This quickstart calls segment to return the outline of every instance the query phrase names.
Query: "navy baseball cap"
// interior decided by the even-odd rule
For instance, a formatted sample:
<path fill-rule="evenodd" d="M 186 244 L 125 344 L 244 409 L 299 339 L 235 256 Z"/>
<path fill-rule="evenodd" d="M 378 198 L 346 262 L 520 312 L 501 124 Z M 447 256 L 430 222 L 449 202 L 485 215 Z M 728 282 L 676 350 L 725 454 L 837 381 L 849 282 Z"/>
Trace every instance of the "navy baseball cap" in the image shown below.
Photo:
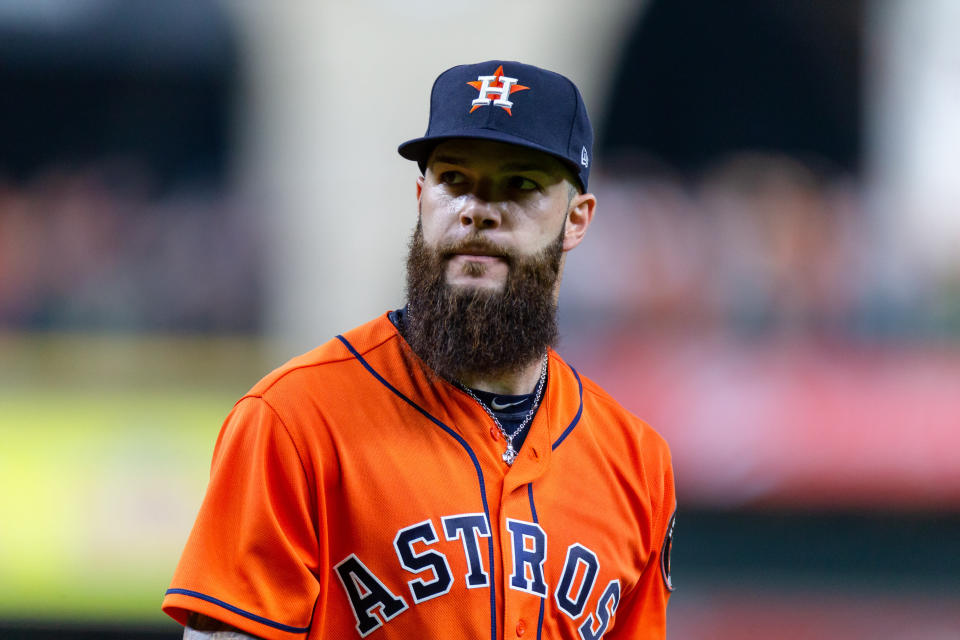
<path fill-rule="evenodd" d="M 434 147 L 444 140 L 455 138 L 487 139 L 518 145 L 547 153 L 559 159 L 571 169 L 585 193 L 592 161 L 593 132 L 581 94 L 572 81 L 554 72 L 518 62 L 493 60 L 474 64 L 456 66 L 441 73 L 434 83 L 431 93 L 429 122 L 425 136 L 401 143 L 397 150 L 404 158 L 417 161 L 422 172 Z"/>

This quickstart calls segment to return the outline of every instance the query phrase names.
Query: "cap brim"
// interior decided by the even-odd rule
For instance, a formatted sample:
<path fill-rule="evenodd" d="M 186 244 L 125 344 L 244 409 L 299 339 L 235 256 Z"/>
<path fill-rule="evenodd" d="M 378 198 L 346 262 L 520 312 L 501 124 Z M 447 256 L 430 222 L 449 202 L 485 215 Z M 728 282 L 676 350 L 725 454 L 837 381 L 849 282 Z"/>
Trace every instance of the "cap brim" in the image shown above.
<path fill-rule="evenodd" d="M 542 146 L 520 137 L 493 130 L 476 129 L 453 134 L 447 134 L 435 136 L 426 136 L 406 141 L 398 146 L 398 153 L 404 158 L 418 162 L 421 171 L 425 170 L 426 163 L 433 150 L 439 143 L 453 139 L 470 139 L 489 140 L 511 144 L 539 151 L 557 159 L 570 169 L 581 188 L 584 189 L 579 173 L 579 166 L 573 163 L 568 159 Z"/>

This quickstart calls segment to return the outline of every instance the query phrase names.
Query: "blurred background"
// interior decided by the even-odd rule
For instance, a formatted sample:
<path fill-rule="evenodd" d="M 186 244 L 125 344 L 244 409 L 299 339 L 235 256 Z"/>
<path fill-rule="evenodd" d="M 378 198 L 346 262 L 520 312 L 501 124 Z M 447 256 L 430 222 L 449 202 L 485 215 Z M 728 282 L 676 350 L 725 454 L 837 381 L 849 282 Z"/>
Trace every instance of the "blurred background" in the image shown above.
<path fill-rule="evenodd" d="M 449 65 L 492 58 L 519 59 L 564 72 L 583 90 L 598 135 L 592 185 L 600 206 L 588 239 L 569 256 L 561 300 L 561 350 L 571 363 L 665 435 L 673 450 L 679 499 L 668 638 L 960 638 L 960 63 L 960 4 L 950 0 L 606 0 L 589 4 L 572 0 L 371 0 L 304 2 L 185 0 L 0 0 L 0 638 L 178 638 L 179 630 L 158 608 L 203 494 L 216 433 L 235 399 L 272 367 L 403 302 L 403 257 L 415 220 L 415 165 L 399 158 L 395 145 L 424 131 L 431 80 Z"/>

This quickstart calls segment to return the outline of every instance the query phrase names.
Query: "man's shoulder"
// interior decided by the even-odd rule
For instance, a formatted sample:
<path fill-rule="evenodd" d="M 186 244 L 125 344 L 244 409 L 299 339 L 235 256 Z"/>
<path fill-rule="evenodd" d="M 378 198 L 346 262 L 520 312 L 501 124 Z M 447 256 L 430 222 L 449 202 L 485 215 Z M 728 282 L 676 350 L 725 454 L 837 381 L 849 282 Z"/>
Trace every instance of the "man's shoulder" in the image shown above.
<path fill-rule="evenodd" d="M 331 376 L 344 376 L 344 368 L 337 365 L 354 360 L 358 354 L 364 355 L 390 342 L 398 337 L 396 329 L 387 317 L 386 313 L 372 320 L 350 330 L 307 352 L 292 358 L 265 376 L 252 387 L 246 396 L 274 397 L 281 396 L 315 387 Z"/>

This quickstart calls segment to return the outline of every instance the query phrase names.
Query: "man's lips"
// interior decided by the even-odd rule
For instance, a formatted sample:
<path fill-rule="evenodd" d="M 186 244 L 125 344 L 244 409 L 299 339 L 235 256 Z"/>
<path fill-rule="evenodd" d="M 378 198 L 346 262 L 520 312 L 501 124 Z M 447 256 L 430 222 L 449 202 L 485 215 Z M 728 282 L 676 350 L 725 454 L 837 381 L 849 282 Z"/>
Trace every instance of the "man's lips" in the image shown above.
<path fill-rule="evenodd" d="M 455 247 L 443 253 L 443 257 L 448 260 L 453 258 L 460 257 L 464 259 L 484 261 L 502 260 L 506 260 L 507 256 L 503 251 L 496 248 L 488 247 Z"/>
<path fill-rule="evenodd" d="M 455 253 L 450 255 L 450 259 L 458 259 L 466 261 L 480 262 L 489 263 L 503 261 L 505 258 L 499 255 L 466 253 Z"/>

